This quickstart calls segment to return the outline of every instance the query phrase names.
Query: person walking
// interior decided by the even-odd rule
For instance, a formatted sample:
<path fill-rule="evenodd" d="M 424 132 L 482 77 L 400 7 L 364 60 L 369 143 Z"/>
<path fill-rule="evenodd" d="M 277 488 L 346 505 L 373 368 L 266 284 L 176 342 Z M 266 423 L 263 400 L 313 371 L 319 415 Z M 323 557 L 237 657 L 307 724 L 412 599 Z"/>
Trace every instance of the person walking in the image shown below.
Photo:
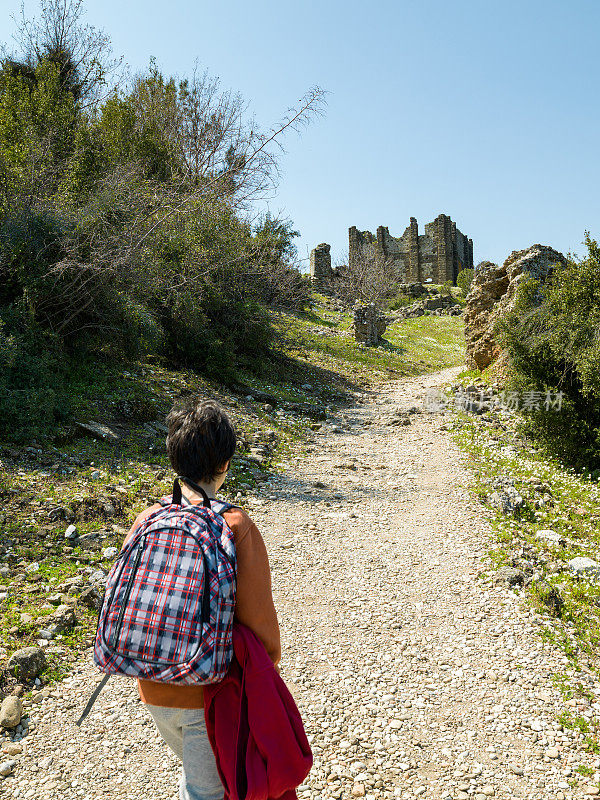
<path fill-rule="evenodd" d="M 236 448 L 236 436 L 233 425 L 222 407 L 214 401 L 202 401 L 171 412 L 167 417 L 168 429 L 166 444 L 169 460 L 180 481 L 182 498 L 165 497 L 161 502 L 148 508 L 138 516 L 124 542 L 125 547 L 139 526 L 154 512 L 178 500 L 184 507 L 210 504 L 212 510 L 220 514 L 233 534 L 237 567 L 234 619 L 249 628 L 260 640 L 273 664 L 277 667 L 281 656 L 280 631 L 272 594 L 270 565 L 264 541 L 258 529 L 247 513 L 240 508 L 220 504 L 217 495 L 225 480 Z M 139 696 L 153 719 L 162 738 L 183 763 L 179 789 L 179 800 L 223 800 L 224 790 L 207 732 L 204 711 L 204 690 L 202 685 L 184 685 L 138 678 Z"/>

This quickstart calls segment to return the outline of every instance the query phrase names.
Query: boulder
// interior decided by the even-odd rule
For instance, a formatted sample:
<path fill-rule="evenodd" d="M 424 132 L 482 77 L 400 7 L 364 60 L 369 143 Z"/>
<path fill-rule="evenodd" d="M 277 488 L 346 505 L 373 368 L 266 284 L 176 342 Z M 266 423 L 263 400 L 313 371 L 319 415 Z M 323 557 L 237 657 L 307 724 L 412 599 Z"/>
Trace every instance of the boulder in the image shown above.
<path fill-rule="evenodd" d="M 524 279 L 530 276 L 536 279 L 542 285 L 551 273 L 554 266 L 558 263 L 567 263 L 564 255 L 550 247 L 537 244 L 524 250 L 512 252 L 504 263 L 503 267 L 506 272 L 509 283 L 506 293 L 501 299 L 497 312 L 500 316 L 513 308 L 516 295 L 519 285 Z"/>
<path fill-rule="evenodd" d="M 74 422 L 75 426 L 83 433 L 95 439 L 102 441 L 107 441 L 112 443 L 116 443 L 120 441 L 122 437 L 118 431 L 106 424 L 93 421 L 86 422 Z"/>
<path fill-rule="evenodd" d="M 492 331 L 493 310 L 501 298 L 507 291 L 509 281 L 504 268 L 488 261 L 478 265 L 467 297 L 464 315 L 465 333 L 467 356 L 467 364 L 471 369 L 476 368 L 482 370 L 490 364 L 499 354 L 499 349 L 495 342 Z"/>
<path fill-rule="evenodd" d="M 588 557 L 579 556 L 571 559 L 567 562 L 568 566 L 576 575 L 594 578 L 600 578 L 600 564 L 594 560 Z"/>
<path fill-rule="evenodd" d="M 7 665 L 8 672 L 19 681 L 32 681 L 45 669 L 47 664 L 44 650 L 40 647 L 26 647 L 15 652 L 9 659 Z"/>
<path fill-rule="evenodd" d="M 483 370 L 501 355 L 501 350 L 494 336 L 494 322 L 513 308 L 519 284 L 528 276 L 532 276 L 542 283 L 547 279 L 556 263 L 565 263 L 565 257 L 559 252 L 548 246 L 536 244 L 526 249 L 512 252 L 501 267 L 488 260 L 478 265 L 467 297 L 464 316 L 467 366 L 472 369 Z"/>
<path fill-rule="evenodd" d="M 23 704 L 20 698 L 12 695 L 10 695 L 3 700 L 0 709 L 0 726 L 7 729 L 13 729 L 20 723 L 23 712 Z"/>

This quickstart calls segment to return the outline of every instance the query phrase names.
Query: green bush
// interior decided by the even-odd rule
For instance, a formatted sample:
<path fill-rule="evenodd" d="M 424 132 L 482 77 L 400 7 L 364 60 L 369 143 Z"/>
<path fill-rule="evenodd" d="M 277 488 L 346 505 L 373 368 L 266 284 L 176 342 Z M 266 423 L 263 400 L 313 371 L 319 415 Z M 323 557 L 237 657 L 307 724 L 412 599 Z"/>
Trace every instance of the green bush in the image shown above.
<path fill-rule="evenodd" d="M 465 268 L 460 270 L 457 276 L 456 280 L 456 284 L 461 290 L 464 298 L 467 295 L 474 277 L 474 268 Z"/>
<path fill-rule="evenodd" d="M 563 458 L 576 466 L 596 469 L 600 467 L 600 251 L 597 243 L 586 234 L 587 256 L 580 260 L 568 259 L 565 265 L 558 264 L 543 285 L 531 277 L 524 280 L 519 287 L 513 310 L 497 321 L 496 330 L 500 343 L 506 348 L 510 361 L 511 387 L 519 391 L 563 392 L 562 410 L 557 412 L 543 408 L 530 410 L 529 415 L 532 431 L 545 438 Z"/>
<path fill-rule="evenodd" d="M 63 375 L 61 354 L 58 344 L 46 335 L 30 327 L 18 333 L 7 334 L 5 319 L 0 318 L 0 437 L 19 442 L 29 442 L 37 436 L 43 436 L 55 427 L 57 422 L 66 418 L 69 410 L 69 404 L 62 380 Z"/>
<path fill-rule="evenodd" d="M 387 308 L 392 311 L 394 310 L 398 310 L 404 307 L 411 305 L 416 302 L 416 298 L 413 298 L 401 293 L 399 293 L 396 297 L 389 301 Z"/>

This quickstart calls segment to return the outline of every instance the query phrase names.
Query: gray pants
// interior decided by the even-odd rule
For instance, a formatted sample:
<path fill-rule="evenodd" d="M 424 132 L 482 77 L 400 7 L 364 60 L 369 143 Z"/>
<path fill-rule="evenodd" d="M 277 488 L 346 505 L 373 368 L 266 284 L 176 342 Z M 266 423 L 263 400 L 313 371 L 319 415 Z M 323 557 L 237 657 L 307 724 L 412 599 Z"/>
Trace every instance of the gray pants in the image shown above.
<path fill-rule="evenodd" d="M 215 759 L 207 734 L 203 709 L 180 709 L 155 706 L 146 704 L 147 709 L 151 715 L 162 737 L 170 748 L 183 762 L 183 770 L 179 786 L 179 800 L 224 800 L 224 789 L 217 770 Z"/>

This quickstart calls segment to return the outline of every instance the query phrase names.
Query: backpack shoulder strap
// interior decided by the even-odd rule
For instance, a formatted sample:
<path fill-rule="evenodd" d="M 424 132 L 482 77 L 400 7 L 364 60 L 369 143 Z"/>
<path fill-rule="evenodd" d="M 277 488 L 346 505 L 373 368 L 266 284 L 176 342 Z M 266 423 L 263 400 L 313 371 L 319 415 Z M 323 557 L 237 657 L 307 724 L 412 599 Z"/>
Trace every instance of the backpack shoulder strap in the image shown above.
<path fill-rule="evenodd" d="M 187 477 L 180 475 L 174 481 L 172 498 L 173 504 L 180 505 L 182 502 L 182 491 L 180 481 L 182 481 L 186 484 L 203 498 L 203 505 L 209 508 L 211 507 L 210 500 L 204 489 Z"/>
<path fill-rule="evenodd" d="M 217 515 L 221 516 L 228 511 L 235 508 L 239 508 L 239 506 L 223 501 L 217 500 L 211 501 L 211 510 Z"/>
<path fill-rule="evenodd" d="M 105 674 L 97 685 L 89 699 L 79 719 L 77 720 L 76 724 L 79 728 L 82 723 L 87 717 L 96 701 L 100 693 L 106 684 L 111 674 Z"/>

